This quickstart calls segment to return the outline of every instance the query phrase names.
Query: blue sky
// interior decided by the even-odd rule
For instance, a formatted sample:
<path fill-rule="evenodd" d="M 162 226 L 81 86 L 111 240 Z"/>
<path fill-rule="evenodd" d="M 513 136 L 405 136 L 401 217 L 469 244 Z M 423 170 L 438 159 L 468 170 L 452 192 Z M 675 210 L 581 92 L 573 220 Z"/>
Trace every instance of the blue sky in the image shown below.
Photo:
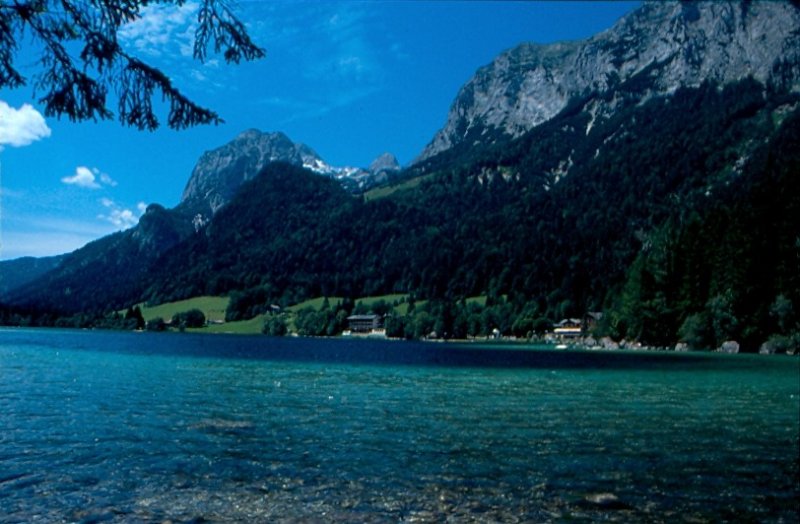
<path fill-rule="evenodd" d="M 125 128 L 115 121 L 74 123 L 65 119 L 43 118 L 31 87 L 0 91 L 0 186 L 2 193 L 2 230 L 0 259 L 58 254 L 74 250 L 94 239 L 134 225 L 147 203 L 176 206 L 197 159 L 203 152 L 223 145 L 247 128 L 285 132 L 292 140 L 310 145 L 331 165 L 365 166 L 385 150 L 394 153 L 403 165 L 411 162 L 444 123 L 449 107 L 460 87 L 480 68 L 501 52 L 522 42 L 546 43 L 586 38 L 613 25 L 622 15 L 636 8 L 639 2 L 459 2 L 455 1 L 303 2 L 238 1 L 236 11 L 268 56 L 257 62 L 230 66 L 212 56 L 204 65 L 191 59 L 192 23 L 198 4 L 190 0 L 180 8 L 148 8 L 142 20 L 122 30 L 121 39 L 126 48 L 165 71 L 179 88 L 197 102 L 218 111 L 226 123 L 177 132 L 164 128 L 152 133 Z M 31 50 L 23 49 L 21 64 L 34 62 Z"/>

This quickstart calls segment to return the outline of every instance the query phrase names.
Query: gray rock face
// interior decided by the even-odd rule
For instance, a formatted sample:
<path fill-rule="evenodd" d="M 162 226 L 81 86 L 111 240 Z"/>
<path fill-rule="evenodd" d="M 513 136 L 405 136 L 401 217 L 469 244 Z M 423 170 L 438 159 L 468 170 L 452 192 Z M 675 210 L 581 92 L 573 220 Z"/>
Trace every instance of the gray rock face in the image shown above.
<path fill-rule="evenodd" d="M 244 182 L 253 178 L 268 164 L 274 162 L 284 162 L 309 169 L 318 174 L 336 179 L 348 190 L 357 191 L 370 187 L 374 182 L 386 178 L 388 172 L 401 169 L 394 155 L 386 153 L 377 158 L 368 169 L 348 167 L 335 167 L 328 164 L 311 148 L 301 143 L 295 143 L 284 134 L 279 132 L 266 133 L 252 129 L 242 133 L 229 143 L 214 150 L 205 152 L 198 161 L 184 190 L 181 203 L 190 205 L 202 213 L 209 211 L 213 214 L 230 200 Z M 201 214 L 200 219 L 208 219 Z"/>
<path fill-rule="evenodd" d="M 595 91 L 603 91 L 638 74 L 653 75 L 654 94 L 670 93 L 683 86 L 696 86 L 706 80 L 724 83 L 741 79 L 750 75 L 764 83 L 770 82 L 793 89 L 800 89 L 800 10 L 788 2 L 646 2 L 641 8 L 621 19 L 615 26 L 587 40 L 546 45 L 524 44 L 503 53 L 487 66 L 481 68 L 460 91 L 451 107 L 446 124 L 414 162 L 424 160 L 465 141 L 481 142 L 483 135 L 492 130 L 515 137 L 548 120 L 564 109 L 571 98 Z"/>
<path fill-rule="evenodd" d="M 372 162 L 369 167 L 368 170 L 373 173 L 378 173 L 384 171 L 399 171 L 401 167 L 396 157 L 390 153 L 383 153 Z"/>
<path fill-rule="evenodd" d="M 203 154 L 197 163 L 183 193 L 182 202 L 190 201 L 207 203 L 213 212 L 230 200 L 242 183 L 254 177 L 267 163 L 280 161 L 317 170 L 324 171 L 326 166 L 312 149 L 302 144 L 295 144 L 283 132 L 263 133 L 257 130 L 251 129 L 242 133 L 229 143 L 221 147 Z"/>

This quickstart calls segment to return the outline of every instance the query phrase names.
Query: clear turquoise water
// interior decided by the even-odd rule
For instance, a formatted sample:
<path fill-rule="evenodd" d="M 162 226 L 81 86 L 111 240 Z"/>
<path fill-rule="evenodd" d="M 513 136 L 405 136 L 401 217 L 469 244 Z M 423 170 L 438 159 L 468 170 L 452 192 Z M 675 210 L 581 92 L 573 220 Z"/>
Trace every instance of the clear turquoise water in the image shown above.
<path fill-rule="evenodd" d="M 800 359 L 785 357 L 587 353 L 488 349 L 462 345 L 62 331 L 0 330 L 0 522 L 545 522 L 558 521 L 673 522 L 678 521 L 797 522 L 800 505 Z"/>

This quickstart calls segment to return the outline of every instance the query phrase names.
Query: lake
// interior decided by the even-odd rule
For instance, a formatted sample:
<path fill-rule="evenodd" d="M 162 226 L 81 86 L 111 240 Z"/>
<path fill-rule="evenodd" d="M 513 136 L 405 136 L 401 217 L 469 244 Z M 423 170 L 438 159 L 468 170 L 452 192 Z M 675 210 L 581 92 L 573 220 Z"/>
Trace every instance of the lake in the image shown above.
<path fill-rule="evenodd" d="M 0 522 L 377 522 L 730 521 L 797 522 L 800 505 L 800 359 L 784 356 L 558 351 L 538 348 L 376 341 L 10 329 L 0 331 Z"/>

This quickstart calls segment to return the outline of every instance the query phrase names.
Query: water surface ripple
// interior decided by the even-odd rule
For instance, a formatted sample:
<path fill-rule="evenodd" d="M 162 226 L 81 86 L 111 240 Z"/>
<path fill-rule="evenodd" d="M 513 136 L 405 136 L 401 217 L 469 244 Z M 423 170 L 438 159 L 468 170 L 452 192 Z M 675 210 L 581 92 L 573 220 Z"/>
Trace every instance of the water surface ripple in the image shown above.
<path fill-rule="evenodd" d="M 786 357 L 564 352 L 435 344 L 0 329 L 0 522 L 596 522 L 697 522 L 720 521 L 797 522 L 800 497 L 800 360 Z"/>

